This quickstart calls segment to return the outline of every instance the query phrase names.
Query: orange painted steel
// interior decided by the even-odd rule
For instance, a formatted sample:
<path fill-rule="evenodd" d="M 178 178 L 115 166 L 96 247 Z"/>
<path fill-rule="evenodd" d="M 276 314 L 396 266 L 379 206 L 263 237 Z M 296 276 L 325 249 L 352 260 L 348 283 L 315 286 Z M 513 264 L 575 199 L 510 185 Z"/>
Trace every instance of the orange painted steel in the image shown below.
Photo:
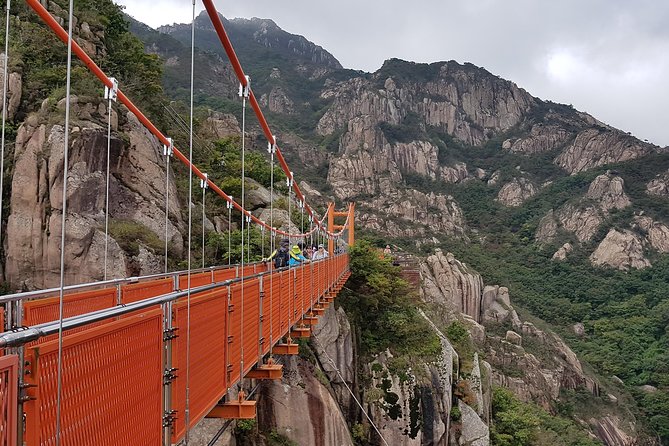
<path fill-rule="evenodd" d="M 189 370 L 189 402 L 191 427 L 204 417 L 225 393 L 227 389 L 225 356 L 226 346 L 226 330 L 228 287 L 190 297 L 190 358 L 186 357 L 188 317 L 188 302 L 184 299 L 173 306 L 173 326 L 178 328 L 177 337 L 173 342 L 172 367 L 176 368 L 177 377 L 172 386 L 172 409 L 176 409 L 176 420 L 173 433 L 173 442 L 176 443 L 185 433 L 185 415 L 186 371 L 188 358 L 190 363 Z"/>
<path fill-rule="evenodd" d="M 292 315 L 291 317 L 292 308 L 289 290 L 291 283 L 293 270 L 288 270 L 281 273 L 282 277 L 282 287 L 280 291 L 280 316 L 282 334 L 287 332 L 292 325 Z"/>
<path fill-rule="evenodd" d="M 126 304 L 153 297 L 170 293 L 174 290 L 174 280 L 169 277 L 168 278 L 146 281 L 123 286 L 121 289 L 121 303 Z"/>
<path fill-rule="evenodd" d="M 272 306 L 270 320 L 264 319 L 264 326 L 272 330 L 271 334 L 271 338 L 274 342 L 278 341 L 287 330 L 288 326 L 286 321 L 287 313 L 285 310 L 285 304 L 282 300 L 282 291 L 286 284 L 287 272 L 285 273 L 276 273 L 272 274 L 271 279 L 265 275 L 264 281 L 266 298 L 266 302 Z"/>
<path fill-rule="evenodd" d="M 61 445 L 123 444 L 128 445 L 160 445 L 162 430 L 162 349 L 162 310 L 154 309 L 63 337 L 61 424 Z M 33 386 L 28 388 L 29 401 L 24 404 L 26 418 L 26 442 L 28 446 L 55 444 L 57 382 L 58 342 L 54 340 L 26 350 L 26 383 Z"/>
<path fill-rule="evenodd" d="M 260 358 L 258 356 L 259 335 L 260 301 L 260 282 L 258 278 L 249 280 L 244 283 L 243 327 L 244 334 L 243 345 L 243 354 L 244 368 L 242 371 L 242 375 L 246 374 Z M 235 302 L 241 299 L 241 288 L 238 290 L 233 290 L 232 297 Z"/>
<path fill-rule="evenodd" d="M 190 287 L 194 288 L 212 283 L 212 273 L 208 271 L 204 272 L 190 275 Z M 188 274 L 184 274 L 179 277 L 178 282 L 178 286 L 180 290 L 188 290 Z"/>
<path fill-rule="evenodd" d="M 237 275 L 235 266 L 230 268 L 222 269 L 214 271 L 214 282 L 217 283 L 236 278 Z"/>
<path fill-rule="evenodd" d="M 286 335 L 309 336 L 311 330 L 298 328 L 310 313 L 310 307 L 326 293 L 334 294 L 347 275 L 348 255 L 343 255 L 295 268 L 244 280 L 243 314 L 241 281 L 213 290 L 192 295 L 190 301 L 190 358 L 186 357 L 188 322 L 188 304 L 185 297 L 172 304 L 171 322 L 177 337 L 171 340 L 171 367 L 176 369 L 171 388 L 171 408 L 174 412 L 172 443 L 182 441 L 186 428 L 186 368 L 189 363 L 189 393 L 190 427 L 209 414 L 241 378 L 264 362 L 263 357 L 271 351 L 286 354 L 296 354 L 295 348 L 274 348 Z M 162 441 L 163 391 L 163 357 L 164 353 L 162 309 L 156 308 L 134 312 L 124 317 L 67 331 L 63 338 L 63 359 L 62 444 L 84 445 L 91 444 L 160 445 Z M 25 403 L 26 425 L 26 442 L 28 446 L 52 444 L 55 437 L 57 340 L 53 339 L 26 348 L 27 375 L 28 395 L 35 399 Z M 123 301 L 135 301 L 169 292 L 174 280 L 170 277 L 120 287 Z M 74 305 L 79 302 L 103 308 L 117 298 L 115 287 L 101 290 L 66 295 L 66 309 L 79 312 L 83 307 Z M 40 322 L 58 319 L 53 309 L 38 312 L 39 308 L 50 308 L 50 298 L 26 303 L 29 317 Z M 191 275 L 192 286 L 225 279 L 236 272 L 232 269 L 208 271 Z M 244 269 L 253 275 L 251 264 Z M 313 294 L 310 286 L 313 273 Z"/>
<path fill-rule="evenodd" d="M 14 446 L 17 442 L 17 431 L 18 423 L 16 402 L 18 398 L 18 355 L 8 355 L 0 358 L 0 446 Z"/>
<path fill-rule="evenodd" d="M 4 307 L 0 307 L 0 329 L 1 327 L 3 331 L 10 331 L 8 330 L 12 328 L 10 327 L 5 327 L 5 309 Z M 5 351 L 4 349 L 0 349 L 0 356 L 3 356 Z M 3 444 L 1 443 L 0 442 L 0 446 Z"/>
<path fill-rule="evenodd" d="M 63 314 L 64 318 L 75 316 L 115 306 L 117 302 L 117 291 L 115 287 L 97 290 L 87 291 L 70 294 L 66 294 L 63 299 Z M 24 310 L 23 324 L 27 326 L 39 324 L 52 321 L 59 319 L 59 297 L 52 297 L 44 299 L 29 301 L 24 303 Z"/>
<path fill-rule="evenodd" d="M 240 296 L 241 296 L 241 283 L 236 283 L 229 287 L 230 291 L 230 297 L 228 301 L 227 343 L 226 380 L 230 384 L 238 381 L 241 375 L 240 369 L 241 355 L 241 346 L 242 308 Z"/>

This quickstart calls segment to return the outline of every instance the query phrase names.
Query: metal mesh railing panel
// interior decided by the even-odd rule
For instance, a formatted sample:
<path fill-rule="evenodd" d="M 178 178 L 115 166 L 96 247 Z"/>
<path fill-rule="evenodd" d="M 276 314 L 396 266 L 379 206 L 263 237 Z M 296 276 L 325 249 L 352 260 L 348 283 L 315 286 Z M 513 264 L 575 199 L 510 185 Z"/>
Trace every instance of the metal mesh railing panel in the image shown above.
<path fill-rule="evenodd" d="M 0 446 L 15 446 L 17 441 L 17 412 L 18 374 L 18 355 L 9 355 L 0 358 Z"/>
<path fill-rule="evenodd" d="M 227 388 L 225 356 L 226 342 L 225 330 L 227 314 L 228 288 L 224 287 L 201 295 L 191 297 L 190 310 L 189 401 L 191 427 L 197 423 L 225 393 Z M 187 358 L 186 356 L 188 305 L 183 298 L 174 308 L 173 326 L 178 327 L 178 336 L 173 342 L 172 367 L 177 368 L 177 377 L 172 386 L 172 408 L 177 410 L 175 428 L 173 439 L 175 443 L 183 436 L 185 428 L 185 403 Z"/>
<path fill-rule="evenodd" d="M 79 315 L 115 306 L 117 302 L 117 292 L 116 288 L 106 288 L 104 289 L 87 291 L 71 294 L 66 294 L 63 299 L 63 317 L 65 318 Z M 36 300 L 25 302 L 23 308 L 23 325 L 34 325 L 47 322 L 55 321 L 59 319 L 59 297 L 51 297 L 49 298 Z"/>
<path fill-rule="evenodd" d="M 122 303 L 126 304 L 170 293 L 174 290 L 174 282 L 172 278 L 162 278 L 164 279 L 153 280 L 134 284 L 126 285 L 121 288 L 121 299 Z"/>
<path fill-rule="evenodd" d="M 200 286 L 206 285 L 212 283 L 212 273 L 208 271 L 200 273 L 191 274 L 190 279 L 190 288 L 194 288 Z M 188 290 L 188 274 L 180 275 L 178 281 L 180 290 Z"/>
<path fill-rule="evenodd" d="M 156 309 L 63 337 L 62 361 L 61 444 L 74 446 L 112 444 L 135 445 L 159 445 L 161 441 L 162 409 L 162 310 Z M 29 395 L 35 398 L 25 404 L 26 420 L 26 441 L 29 446 L 55 444 L 56 427 L 58 342 L 54 340 L 29 350 L 27 357 L 31 373 L 26 375 L 27 382 L 37 386 L 29 389 Z"/>

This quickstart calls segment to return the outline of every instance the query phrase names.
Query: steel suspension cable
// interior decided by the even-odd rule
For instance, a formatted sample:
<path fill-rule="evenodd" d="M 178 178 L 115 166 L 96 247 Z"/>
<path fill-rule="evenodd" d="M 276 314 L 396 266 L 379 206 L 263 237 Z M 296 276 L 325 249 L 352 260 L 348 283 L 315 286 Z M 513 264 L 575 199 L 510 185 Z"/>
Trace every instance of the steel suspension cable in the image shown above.
<path fill-rule="evenodd" d="M 291 292 L 291 283 L 294 287 L 293 279 L 294 275 L 294 269 L 289 267 L 289 273 L 288 294 L 290 297 L 289 305 L 290 311 L 289 322 L 292 321 L 295 315 L 295 306 L 293 295 Z M 288 197 L 288 220 L 287 224 L 289 233 L 292 221 L 291 194 L 292 179 L 292 175 L 289 175 L 286 180 L 288 191 L 287 195 Z M 292 242 L 289 237 L 289 259 L 288 266 L 290 266 L 290 261 L 292 254 Z"/>
<path fill-rule="evenodd" d="M 5 143 L 5 138 L 7 114 L 7 109 L 9 102 L 7 97 L 8 95 L 8 79 L 9 73 L 8 69 L 9 63 L 9 41 L 10 19 L 10 10 L 11 0 L 7 0 L 6 7 L 5 45 L 5 52 L 3 72 L 3 93 L 2 116 L 1 142 L 0 145 L 0 248 L 2 245 L 2 218 L 3 214 L 2 199 L 4 191 L 4 165 Z"/>
<path fill-rule="evenodd" d="M 305 311 L 304 310 L 304 278 L 305 268 L 303 263 L 301 266 L 302 271 L 301 278 L 301 292 L 302 296 L 300 297 L 301 307 L 301 315 L 304 315 Z M 299 204 L 301 215 L 301 221 L 300 232 L 303 233 L 304 231 L 304 207 L 305 203 L 302 199 Z M 305 257 L 304 254 L 306 239 L 304 236 L 302 239 L 302 256 Z"/>
<path fill-rule="evenodd" d="M 64 252 L 65 248 L 67 205 L 67 188 L 69 156 L 69 138 L 71 81 L 72 61 L 73 25 L 73 0 L 69 0 L 68 23 L 68 41 L 66 79 L 66 91 L 65 95 L 66 103 L 65 108 L 63 169 L 62 207 L 61 230 L 60 257 L 60 275 L 59 308 L 58 351 L 57 378 L 56 427 L 56 446 L 60 446 L 61 442 L 61 421 L 63 358 L 63 336 L 64 282 Z"/>
<path fill-rule="evenodd" d="M 246 87 L 240 83 L 239 94 L 242 98 L 242 117 L 241 140 L 241 205 L 242 209 L 241 228 L 241 287 L 240 295 L 241 301 L 240 345 L 241 343 L 240 360 L 240 383 L 243 383 L 244 367 L 244 322 L 244 281 L 245 277 L 244 264 L 244 230 L 247 217 L 245 209 L 245 138 L 246 116 L 246 103 L 248 96 L 250 79 L 247 76 L 246 80 L 247 82 Z"/>
<path fill-rule="evenodd" d="M 228 267 L 232 266 L 231 265 L 231 256 L 232 258 L 231 249 L 231 236 L 232 208 L 233 208 L 232 201 L 226 203 L 226 204 L 228 211 L 228 263 Z M 231 195 L 230 198 L 232 200 L 233 198 Z"/>
<path fill-rule="evenodd" d="M 205 217 L 206 219 L 205 212 L 205 206 L 206 190 L 208 186 L 207 180 L 209 175 L 205 173 L 205 179 L 201 180 L 202 196 L 202 268 L 205 268 Z"/>
<path fill-rule="evenodd" d="M 275 251 L 275 242 L 274 225 L 273 212 L 274 190 L 274 163 L 275 141 L 268 142 L 268 150 L 270 154 L 270 216 L 269 220 L 271 229 L 270 236 L 270 255 L 273 255 Z M 271 260 L 268 266 L 270 273 L 270 353 L 271 358 L 271 349 L 274 345 L 273 330 L 273 308 L 274 310 L 273 302 L 274 292 L 273 283 L 274 269 Z"/>
<path fill-rule="evenodd" d="M 187 285 L 188 289 L 187 298 L 187 319 L 186 350 L 186 375 L 185 398 L 185 442 L 186 446 L 189 444 L 190 428 L 190 347 L 191 295 L 191 278 L 192 234 L 192 209 L 193 169 L 189 169 L 188 216 L 188 238 Z M 196 1 L 192 0 L 192 7 L 191 46 L 190 97 L 189 130 L 189 162 L 192 166 L 193 148 L 193 122 L 194 86 L 194 61 L 195 19 Z"/>
<path fill-rule="evenodd" d="M 316 337 L 312 337 L 316 345 L 320 346 L 322 352 L 326 358 L 331 364 L 344 385 L 356 403 L 381 439 L 383 443 L 387 446 L 389 446 L 387 442 L 374 422 L 368 414 L 360 402 L 346 382 L 343 376 L 339 370 L 336 364 L 332 359 L 327 353 L 324 347 L 320 343 Z"/>
<path fill-rule="evenodd" d="M 173 143 L 171 138 L 168 138 L 168 145 L 163 145 L 163 154 L 166 159 L 166 177 L 165 188 L 166 192 L 165 207 L 165 235 L 164 258 L 164 272 L 167 273 L 168 271 L 168 236 L 169 214 L 169 185 L 170 159 L 172 155 L 173 149 Z"/>
<path fill-rule="evenodd" d="M 116 101 L 116 96 L 117 84 L 115 79 L 112 79 L 112 88 L 105 86 L 105 96 L 108 100 L 108 115 L 107 138 L 106 178 L 105 205 L 105 237 L 104 260 L 104 280 L 107 281 L 108 261 L 109 226 L 109 198 L 110 176 L 110 160 L 111 138 L 111 127 L 112 101 Z"/>

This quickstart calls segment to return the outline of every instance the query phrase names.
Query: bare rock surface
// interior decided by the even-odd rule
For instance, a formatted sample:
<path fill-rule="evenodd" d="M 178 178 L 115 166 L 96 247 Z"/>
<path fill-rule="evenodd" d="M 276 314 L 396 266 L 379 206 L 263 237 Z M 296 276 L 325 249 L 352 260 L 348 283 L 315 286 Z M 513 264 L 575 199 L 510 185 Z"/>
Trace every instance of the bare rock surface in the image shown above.
<path fill-rule="evenodd" d="M 573 251 L 573 247 L 571 243 L 566 243 L 556 251 L 552 257 L 552 260 L 557 260 L 561 261 L 566 260 L 568 254 Z"/>
<path fill-rule="evenodd" d="M 635 234 L 628 230 L 619 231 L 615 229 L 611 229 L 605 238 L 591 255 L 590 259 L 593 264 L 599 266 L 607 266 L 622 270 L 637 269 L 641 269 L 651 265 L 649 261 L 644 257 L 642 240 Z"/>
<path fill-rule="evenodd" d="M 462 426 L 461 435 L 458 441 L 458 445 L 463 446 L 490 446 L 490 433 L 489 428 L 481 418 L 477 412 L 468 405 L 461 401 L 458 402 L 458 407 L 461 413 L 461 422 Z"/>
<path fill-rule="evenodd" d="M 23 84 L 21 74 L 17 72 L 10 72 L 8 73 L 7 92 L 7 111 L 6 115 L 8 120 L 12 121 L 18 109 L 21 102 Z M 0 86 L 4 85 L 4 78 L 5 54 L 0 52 Z M 3 93 L 3 89 L 0 87 L 0 111 L 1 113 L 4 102 Z"/>
<path fill-rule="evenodd" d="M 336 398 L 341 407 L 351 408 L 354 403 L 345 385 L 353 386 L 355 379 L 353 336 L 350 324 L 342 307 L 335 310 L 334 306 L 330 306 L 313 330 L 314 344 L 314 349 L 335 393 Z M 333 361 L 334 365 L 329 361 Z"/>
<path fill-rule="evenodd" d="M 571 144 L 556 158 L 555 163 L 572 174 L 584 171 L 602 165 L 635 159 L 653 152 L 659 148 L 649 144 L 641 142 L 635 138 L 620 131 L 608 129 L 590 128 L 579 133 Z"/>
<path fill-rule="evenodd" d="M 64 128 L 59 125 L 48 125 L 40 114 L 30 116 L 19 128 L 14 156 L 15 172 L 12 179 L 11 210 L 7 225 L 7 247 L 6 278 L 13 288 L 31 289 L 52 287 L 59 283 L 62 206 Z M 104 210 L 106 157 L 100 155 L 106 152 L 106 129 L 98 123 L 106 121 L 105 110 L 92 103 L 82 103 L 73 96 L 73 119 L 78 125 L 72 129 L 71 136 L 65 253 L 65 283 L 70 284 L 103 279 L 104 238 Z M 128 139 L 127 145 L 113 134 L 111 141 L 110 220 L 130 220 L 146 227 L 163 239 L 165 235 L 164 201 L 165 175 L 162 158 L 162 146 L 143 128 L 132 114 L 128 113 L 122 128 Z M 184 247 L 179 229 L 183 226 L 176 196 L 176 187 L 170 182 L 170 218 L 167 229 L 168 238 L 178 253 Z M 128 258 L 112 238 L 109 244 L 108 278 L 123 277 L 128 273 Z"/>
<path fill-rule="evenodd" d="M 546 243 L 554 241 L 561 229 L 574 234 L 579 242 L 585 242 L 591 240 L 598 230 L 600 226 L 613 210 L 623 209 L 631 205 L 631 201 L 625 192 L 623 179 L 608 172 L 596 177 L 590 185 L 586 194 L 579 200 L 567 203 L 556 211 L 551 210 L 543 217 L 535 234 L 535 239 L 540 243 Z"/>
<path fill-rule="evenodd" d="M 483 294 L 483 281 L 479 273 L 470 269 L 464 264 L 458 260 L 450 253 L 445 254 L 438 248 L 433 255 L 429 256 L 421 267 L 423 279 L 423 297 L 428 302 L 446 306 L 458 312 L 468 315 L 478 323 L 481 319 L 481 302 Z"/>
<path fill-rule="evenodd" d="M 651 195 L 654 195 L 662 197 L 669 197 L 669 171 L 659 175 L 654 179 L 647 183 L 646 188 L 646 192 Z"/>
<path fill-rule="evenodd" d="M 259 392 L 258 403 L 258 423 L 270 430 L 275 430 L 300 445 L 327 446 L 352 446 L 351 437 L 343 415 L 336 401 L 329 392 L 327 387 L 315 377 L 313 365 L 293 356 L 286 358 L 282 381 L 264 381 Z"/>
<path fill-rule="evenodd" d="M 514 207 L 521 206 L 525 201 L 538 193 L 538 188 L 527 178 L 522 177 L 520 178 L 514 178 L 511 182 L 504 185 L 498 193 L 497 200 L 507 206 Z"/>
<path fill-rule="evenodd" d="M 662 253 L 666 253 L 669 252 L 669 227 L 663 223 L 655 221 L 651 218 L 646 216 L 636 216 L 634 219 L 634 223 L 642 232 L 646 234 L 646 239 L 652 248 Z"/>

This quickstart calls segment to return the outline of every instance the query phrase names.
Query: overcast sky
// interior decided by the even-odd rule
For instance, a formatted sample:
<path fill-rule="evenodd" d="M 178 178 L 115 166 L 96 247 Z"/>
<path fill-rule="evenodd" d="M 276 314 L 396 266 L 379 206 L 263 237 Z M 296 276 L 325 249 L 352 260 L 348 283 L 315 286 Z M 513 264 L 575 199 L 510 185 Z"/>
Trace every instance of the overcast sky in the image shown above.
<path fill-rule="evenodd" d="M 664 0 L 412 0 L 344 0 L 334 1 L 296 0 L 289 1 L 263 0 L 248 1 L 216 0 L 218 11 L 227 17 L 270 18 L 286 31 L 304 36 L 332 53 L 345 67 L 373 72 L 387 59 L 394 57 L 419 62 L 450 60 L 473 63 L 517 84 L 535 96 L 573 105 L 607 123 L 661 146 L 669 145 L 669 2 Z M 154 27 L 165 24 L 190 22 L 192 2 L 181 0 L 115 0 L 126 7 L 126 13 Z M 204 8 L 198 0 L 198 12 Z"/>

